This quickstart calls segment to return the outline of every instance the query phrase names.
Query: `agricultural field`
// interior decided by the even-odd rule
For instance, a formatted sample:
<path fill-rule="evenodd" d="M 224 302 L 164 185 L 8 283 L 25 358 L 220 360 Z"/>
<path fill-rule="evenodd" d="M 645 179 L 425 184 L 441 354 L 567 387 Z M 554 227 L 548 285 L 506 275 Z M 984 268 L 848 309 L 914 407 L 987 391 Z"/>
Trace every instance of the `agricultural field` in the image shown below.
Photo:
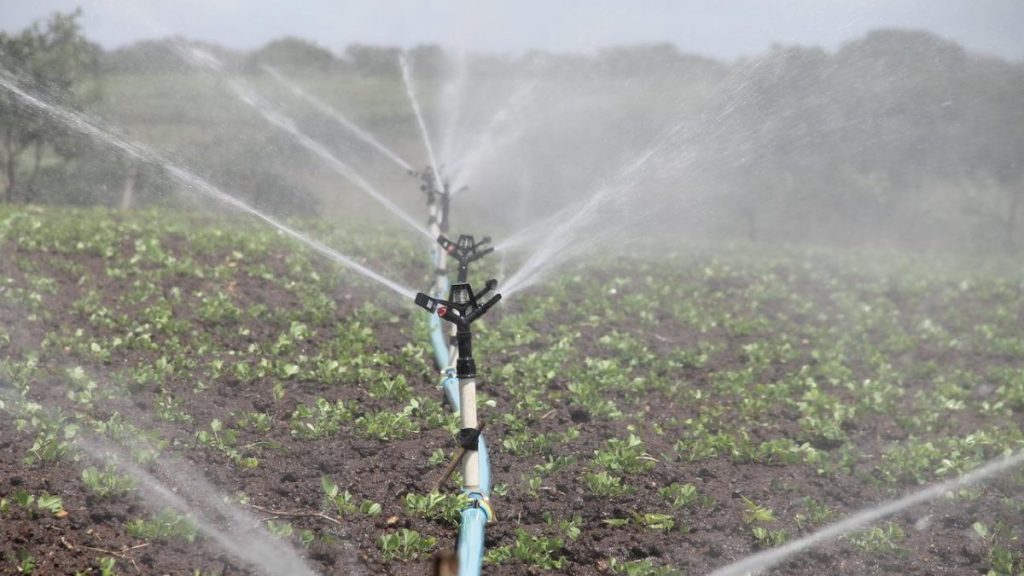
<path fill-rule="evenodd" d="M 808 534 L 855 511 L 963 473 L 1024 446 L 1024 281 L 1018 265 L 984 267 L 898 256 L 798 249 L 733 250 L 716 246 L 643 261 L 614 256 L 565 268 L 548 282 L 501 302 L 479 325 L 475 341 L 497 520 L 487 526 L 487 574 L 697 575 Z M 229 556 L 203 520 L 163 504 L 172 497 L 205 509 L 212 500 L 224 509 L 213 527 L 245 540 L 258 533 L 297 549 L 313 572 L 323 574 L 427 574 L 435 552 L 453 549 L 462 498 L 457 477 L 442 494 L 427 492 L 452 455 L 458 420 L 441 401 L 424 312 L 249 220 L 164 210 L 121 213 L 98 209 L 6 207 L 0 218 L 0 574 L 244 574 L 252 569 Z M 1024 574 L 1024 471 L 1016 470 L 920 506 L 791 558 L 773 574 Z M 296 225 L 412 287 L 429 286 L 428 246 L 385 234 L 362 234 L 307 220 Z M 498 271 L 493 260 L 474 272 L 474 283 Z"/>

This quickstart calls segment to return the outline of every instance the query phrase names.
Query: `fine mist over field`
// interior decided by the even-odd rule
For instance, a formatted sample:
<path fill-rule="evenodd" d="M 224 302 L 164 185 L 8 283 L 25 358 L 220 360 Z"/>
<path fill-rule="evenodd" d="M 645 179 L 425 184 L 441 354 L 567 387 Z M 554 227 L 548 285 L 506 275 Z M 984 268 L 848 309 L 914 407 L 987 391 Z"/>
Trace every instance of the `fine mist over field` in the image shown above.
<path fill-rule="evenodd" d="M 615 187 L 614 200 L 582 224 L 586 236 L 612 236 L 619 245 L 641 230 L 721 240 L 902 247 L 967 253 L 1018 252 L 1022 243 L 1024 120 L 1018 103 L 1024 93 L 1024 65 L 974 53 L 927 32 L 879 30 L 830 50 L 781 46 L 729 63 L 660 45 L 608 48 L 586 55 L 533 52 L 518 56 L 446 52 L 436 47 L 419 47 L 407 55 L 427 126 L 437 141 L 437 161 L 455 188 L 468 187 L 456 209 L 510 235 L 562 210 L 576 210 L 604 188 Z M 335 218 L 388 219 L 349 181 L 235 98 L 229 79 L 243 79 L 265 100 L 380 190 L 396 190 L 391 199 L 407 213 L 423 202 L 402 166 L 430 165 L 405 91 L 396 49 L 355 46 L 338 55 L 299 39 L 284 39 L 247 54 L 199 45 L 222 62 L 223 70 L 214 73 L 181 55 L 185 40 L 146 41 L 98 55 L 100 94 L 88 108 L 136 137 L 278 215 L 329 213 Z M 157 173 L 111 161 L 103 151 L 84 149 L 73 166 L 43 166 L 31 187 L 34 199 L 70 203 L 119 205 L 127 179 L 132 179 L 136 203 L 161 200 L 173 187 Z M 339 116 L 393 152 L 390 159 L 337 120 Z"/>

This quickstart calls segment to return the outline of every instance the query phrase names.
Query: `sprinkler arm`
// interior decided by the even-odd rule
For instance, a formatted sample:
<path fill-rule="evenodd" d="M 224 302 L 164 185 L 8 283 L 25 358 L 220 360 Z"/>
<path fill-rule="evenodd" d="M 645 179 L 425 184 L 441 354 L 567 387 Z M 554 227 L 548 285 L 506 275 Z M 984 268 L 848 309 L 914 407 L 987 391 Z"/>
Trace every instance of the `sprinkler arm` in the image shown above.
<path fill-rule="evenodd" d="M 487 282 L 484 290 L 478 295 L 473 296 L 469 306 L 462 304 L 456 304 L 448 300 L 433 297 L 421 292 L 416 294 L 415 303 L 429 312 L 435 313 L 441 318 L 461 328 L 468 328 L 470 324 L 483 315 L 502 298 L 502 294 L 497 294 L 481 305 L 476 302 L 476 298 L 485 294 L 497 286 L 497 281 L 492 279 Z"/>
<path fill-rule="evenodd" d="M 497 283 L 496 279 L 489 279 L 485 284 L 485 288 L 475 295 L 477 299 L 479 299 L 492 290 L 497 287 Z M 484 305 L 488 308 L 493 305 L 490 301 Z M 500 294 L 498 297 L 500 298 Z"/>
<path fill-rule="evenodd" d="M 501 300 L 502 296 L 501 294 L 497 294 L 478 308 L 473 311 L 467 316 L 466 321 L 467 324 L 471 323 L 483 315 L 496 303 Z"/>

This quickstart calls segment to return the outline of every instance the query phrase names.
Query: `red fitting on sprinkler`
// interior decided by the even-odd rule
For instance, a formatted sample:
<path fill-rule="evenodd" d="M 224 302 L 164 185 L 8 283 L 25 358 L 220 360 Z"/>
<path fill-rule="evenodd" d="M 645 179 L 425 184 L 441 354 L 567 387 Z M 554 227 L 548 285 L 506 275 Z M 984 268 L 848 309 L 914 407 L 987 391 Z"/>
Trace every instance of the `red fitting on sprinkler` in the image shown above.
<path fill-rule="evenodd" d="M 449 301 L 435 298 L 421 292 L 416 294 L 415 301 L 416 305 L 456 325 L 456 341 L 459 353 L 456 368 L 456 376 L 460 379 L 475 377 L 475 366 L 472 356 L 471 344 L 472 336 L 470 325 L 501 299 L 501 295 L 497 294 L 484 303 L 480 303 L 477 298 L 493 290 L 497 284 L 497 280 L 489 280 L 479 295 L 475 295 L 469 283 L 455 283 L 450 286 Z"/>

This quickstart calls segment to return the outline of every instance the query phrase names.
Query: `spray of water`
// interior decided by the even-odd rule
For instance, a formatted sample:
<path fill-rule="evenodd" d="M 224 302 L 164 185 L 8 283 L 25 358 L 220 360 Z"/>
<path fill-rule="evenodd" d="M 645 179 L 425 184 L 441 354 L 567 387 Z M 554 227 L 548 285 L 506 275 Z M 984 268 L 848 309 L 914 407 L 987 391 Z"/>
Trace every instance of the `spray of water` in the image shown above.
<path fill-rule="evenodd" d="M 504 283 L 503 294 L 507 297 L 540 281 L 554 268 L 599 245 L 599 240 L 609 237 L 629 220 L 623 217 L 627 211 L 635 215 L 656 209 L 656 205 L 646 205 L 632 201 L 641 190 L 640 183 L 645 178 L 670 169 L 677 170 L 691 165 L 696 156 L 692 143 L 706 137 L 737 109 L 738 103 L 750 94 L 751 88 L 746 82 L 736 83 L 736 78 L 745 78 L 764 63 L 765 59 L 753 59 L 720 82 L 728 88 L 722 91 L 726 102 L 721 113 L 713 119 L 695 124 L 687 120 L 681 120 L 668 128 L 645 150 L 615 174 L 599 182 L 592 193 L 581 202 L 556 213 L 552 217 L 512 235 L 495 246 L 496 250 L 508 250 L 529 245 L 534 248 L 524 265 Z M 580 237 L 584 231 L 592 231 L 586 243 L 582 243 Z M 605 218 L 610 213 L 616 220 Z M 604 224 L 598 230 L 595 224 Z"/>
<path fill-rule="evenodd" d="M 460 160 L 454 163 L 452 178 L 454 182 L 453 189 L 458 190 L 467 186 L 470 181 L 474 179 L 484 160 L 495 153 L 501 145 L 514 140 L 518 133 L 509 120 L 523 109 L 529 101 L 538 83 L 536 78 L 517 89 L 481 131 L 477 132 L 471 143 L 460 152 Z"/>
<path fill-rule="evenodd" d="M 334 155 L 321 144 L 304 133 L 287 117 L 276 110 L 267 102 L 258 96 L 254 90 L 240 79 L 227 77 L 227 84 L 233 94 L 240 100 L 252 108 L 271 124 L 290 135 L 296 142 L 318 157 L 334 171 L 354 184 L 390 212 L 412 228 L 433 242 L 433 238 L 427 229 L 391 201 L 353 169 Z M 205 68 L 221 74 L 223 67 L 215 56 L 195 47 L 185 47 L 184 54 L 193 65 Z"/>
<path fill-rule="evenodd" d="M 1024 452 L 1002 458 L 957 478 L 931 486 L 905 496 L 853 514 L 841 521 L 828 526 L 817 532 L 779 547 L 754 554 L 712 572 L 709 576 L 743 576 L 764 571 L 810 548 L 839 537 L 909 508 L 941 497 L 949 492 L 978 483 L 1024 464 Z"/>
<path fill-rule="evenodd" d="M 323 146 L 298 129 L 293 122 L 264 101 L 246 84 L 235 78 L 228 78 L 229 87 L 235 96 L 254 109 L 270 123 L 293 137 L 295 141 L 320 158 L 338 174 L 349 180 L 394 215 L 433 242 L 434 238 L 423 226 L 388 199 L 354 170 L 335 156 Z M 181 39 L 176 39 L 171 44 L 185 60 L 193 66 L 226 76 L 223 63 L 214 55 L 195 46 L 190 45 Z M 127 11 L 154 31 L 161 34 L 167 34 L 168 30 L 133 3 L 116 0 L 120 10 Z M 402 166 L 408 169 L 408 165 L 395 156 Z"/>
<path fill-rule="evenodd" d="M 98 439 L 77 437 L 74 442 L 75 448 L 97 459 L 114 463 L 121 471 L 134 479 L 145 503 L 155 510 L 170 508 L 188 517 L 197 529 L 240 562 L 253 568 L 259 573 L 269 575 L 312 576 L 316 573 L 308 567 L 301 557 L 287 542 L 268 534 L 260 521 L 229 503 L 229 499 L 204 480 L 197 471 L 183 467 L 183 463 L 177 460 L 172 466 L 160 461 L 154 463 L 159 472 L 180 487 L 189 487 L 187 493 L 197 501 L 197 506 L 188 502 L 151 474 L 134 465 L 117 450 Z M 0 381 L 0 410 L 16 416 L 41 410 L 51 412 L 48 408 L 19 394 L 5 382 Z M 349 563 L 354 569 L 360 567 L 350 552 Z M 229 527 L 229 532 L 217 525 Z"/>
<path fill-rule="evenodd" d="M 468 72 L 468 57 L 465 50 L 459 50 L 451 60 L 451 74 L 443 89 L 440 109 L 441 139 L 440 153 L 441 161 L 447 165 L 451 163 L 454 156 L 455 136 L 461 123 Z"/>
<path fill-rule="evenodd" d="M 114 147 L 134 160 L 161 167 L 188 190 L 218 201 L 261 220 L 288 236 L 306 245 L 327 258 L 387 287 L 407 300 L 414 298 L 415 292 L 398 284 L 335 250 L 282 223 L 273 217 L 260 211 L 239 199 L 224 192 L 204 179 L 183 169 L 145 146 L 126 139 L 79 113 L 49 103 L 21 89 L 9 71 L 0 69 L 0 86 L 13 94 L 27 104 L 63 123 L 70 128 Z"/>
<path fill-rule="evenodd" d="M 440 173 L 437 162 L 423 115 L 416 94 L 412 80 L 410 67 L 407 60 L 403 54 L 399 54 L 399 61 L 403 79 L 408 97 L 414 112 L 427 152 L 431 168 L 436 176 L 440 177 Z"/>
<path fill-rule="evenodd" d="M 308 93 L 276 69 L 268 65 L 264 65 L 263 70 L 269 74 L 272 78 L 299 98 L 310 104 L 314 109 L 336 121 L 364 142 L 372 147 L 405 171 L 409 171 L 413 169 L 411 165 L 400 157 L 392 150 L 384 145 L 366 130 L 355 124 L 338 111 L 315 96 Z"/>
<path fill-rule="evenodd" d="M 534 244 L 534 249 L 523 266 L 504 283 L 503 294 L 508 297 L 542 279 L 545 272 L 593 247 L 593 243 L 585 244 L 578 242 L 581 233 L 600 219 L 603 211 L 620 206 L 629 200 L 640 189 L 636 184 L 644 172 L 652 169 L 652 161 L 664 155 L 685 126 L 686 122 L 680 122 L 665 131 L 652 145 L 587 198 L 581 204 L 564 209 L 541 223 L 512 236 L 496 245 L 496 250 L 506 250 L 526 243 L 541 234 L 543 239 Z M 679 163 L 687 159 L 687 155 L 674 155 L 672 163 Z"/>
<path fill-rule="evenodd" d="M 174 485 L 184 489 L 195 502 L 191 503 L 180 496 L 162 481 L 124 458 L 119 458 L 114 461 L 121 472 L 133 478 L 140 493 L 147 504 L 156 509 L 170 508 L 187 517 L 197 529 L 240 562 L 254 568 L 258 573 L 270 576 L 313 576 L 315 573 L 286 541 L 275 537 L 265 530 L 261 521 L 242 510 L 230 505 L 226 494 L 221 493 L 203 479 L 199 473 L 178 459 L 173 465 L 157 462 L 156 467 Z M 94 441 L 79 440 L 76 446 L 102 460 L 110 451 Z"/>

